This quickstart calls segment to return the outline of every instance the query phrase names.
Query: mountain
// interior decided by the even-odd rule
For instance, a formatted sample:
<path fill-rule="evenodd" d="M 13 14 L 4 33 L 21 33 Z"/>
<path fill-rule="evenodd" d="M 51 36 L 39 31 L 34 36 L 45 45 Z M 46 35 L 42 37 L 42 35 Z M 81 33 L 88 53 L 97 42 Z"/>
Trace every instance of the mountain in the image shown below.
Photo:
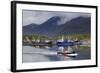
<path fill-rule="evenodd" d="M 22 33 L 29 32 L 29 33 L 26 33 L 26 34 L 40 34 L 40 35 L 45 35 L 48 36 L 51 33 L 52 30 L 54 30 L 58 26 L 58 23 L 60 21 L 60 17 L 57 16 L 55 16 L 47 20 L 46 22 L 43 23 L 42 24 L 38 25 L 38 27 L 35 27 L 35 28 L 31 27 L 31 25 L 29 25 L 29 27 L 28 26 L 22 27 L 25 28 L 25 29 L 23 29 L 24 32 Z M 27 27 L 26 29 L 25 27 Z M 27 31 L 27 30 L 29 30 Z M 32 25 L 33 26 L 33 25 Z"/>
<path fill-rule="evenodd" d="M 23 34 L 32 34 L 33 31 L 32 30 L 36 27 L 40 25 L 36 24 L 33 23 L 25 26 L 23 26 Z"/>
<path fill-rule="evenodd" d="M 54 29 L 56 30 L 52 32 L 55 33 L 57 35 L 71 34 L 90 34 L 91 30 L 91 22 L 90 17 L 78 17 L 76 18 L 75 18 L 69 21 L 64 24 L 63 24 L 56 29 Z"/>
<path fill-rule="evenodd" d="M 78 17 L 71 20 L 63 24 L 58 25 L 60 24 L 58 22 L 62 21 L 60 20 L 62 19 L 58 16 L 55 16 L 49 19 L 43 23 L 38 25 L 34 24 L 31 24 L 23 27 L 23 33 L 25 34 L 29 34 L 27 35 L 32 34 L 36 34 L 43 35 L 51 37 L 54 36 L 63 35 L 67 34 L 65 35 L 74 34 L 90 34 L 91 30 L 90 32 L 91 28 L 91 20 L 90 19 L 92 18 L 88 17 Z"/>

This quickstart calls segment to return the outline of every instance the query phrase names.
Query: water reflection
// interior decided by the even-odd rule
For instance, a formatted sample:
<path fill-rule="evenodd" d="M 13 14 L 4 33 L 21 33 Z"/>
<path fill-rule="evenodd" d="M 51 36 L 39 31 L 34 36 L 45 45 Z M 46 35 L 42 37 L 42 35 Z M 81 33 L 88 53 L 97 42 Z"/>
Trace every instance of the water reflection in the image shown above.
<path fill-rule="evenodd" d="M 65 56 L 70 57 L 74 57 L 78 55 L 73 48 L 73 46 L 59 46 L 55 45 L 53 46 L 49 46 L 45 45 L 47 46 L 43 45 L 39 46 L 40 45 L 36 46 L 32 46 L 36 48 L 46 49 L 50 50 L 55 51 L 56 55 L 61 55 L 67 57 Z M 51 53 L 52 52 L 50 52 L 46 54 L 50 55 Z M 52 53 L 53 56 L 55 54 L 53 53 Z"/>
<path fill-rule="evenodd" d="M 32 35 L 34 36 L 25 36 L 25 38 L 23 40 L 23 62 L 35 62 L 50 61 L 57 61 L 72 60 L 77 60 L 90 59 L 91 57 L 90 41 L 91 42 L 89 39 L 88 37 L 88 39 L 84 38 L 85 39 L 81 38 L 81 40 L 76 38 L 73 38 L 73 39 L 69 37 L 65 36 L 55 37 L 56 38 L 52 37 L 54 38 L 39 37 L 39 36 L 40 35 L 36 36 Z M 76 36 L 79 37 L 81 36 Z M 86 38 L 86 35 L 85 36 Z"/>
<path fill-rule="evenodd" d="M 23 47 L 23 62 L 38 62 L 53 61 L 60 61 L 73 60 L 77 60 L 90 59 L 91 55 L 90 50 L 91 52 L 90 47 L 86 46 L 85 47 L 82 45 L 77 45 L 79 44 L 75 45 L 62 45 L 52 44 L 54 45 L 50 44 L 44 44 L 46 45 L 42 44 L 36 45 L 31 45 L 29 42 L 28 44 L 24 44 Z"/>

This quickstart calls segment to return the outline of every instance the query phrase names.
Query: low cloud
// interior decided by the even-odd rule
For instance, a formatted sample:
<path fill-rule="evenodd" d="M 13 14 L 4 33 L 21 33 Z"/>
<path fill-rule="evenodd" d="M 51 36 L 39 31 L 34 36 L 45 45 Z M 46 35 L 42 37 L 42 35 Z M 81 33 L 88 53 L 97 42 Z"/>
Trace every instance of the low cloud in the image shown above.
<path fill-rule="evenodd" d="M 81 13 L 77 12 L 79 13 L 75 12 L 63 12 L 49 11 L 43 11 L 29 10 L 23 10 L 23 26 L 28 25 L 32 23 L 39 24 L 41 24 L 46 21 L 50 18 L 54 16 L 58 16 L 61 17 L 61 21 L 60 24 L 62 24 L 72 19 L 80 16 L 85 17 L 90 17 L 90 13 Z"/>

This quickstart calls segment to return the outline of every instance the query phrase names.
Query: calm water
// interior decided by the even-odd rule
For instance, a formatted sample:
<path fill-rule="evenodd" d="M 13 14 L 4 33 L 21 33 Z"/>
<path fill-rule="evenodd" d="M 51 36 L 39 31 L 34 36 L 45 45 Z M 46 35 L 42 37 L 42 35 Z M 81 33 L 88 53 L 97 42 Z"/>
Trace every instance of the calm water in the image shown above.
<path fill-rule="evenodd" d="M 40 62 L 55 61 L 60 61 L 75 60 L 81 60 L 90 59 L 91 57 L 91 53 L 90 55 L 91 51 L 89 47 L 85 47 L 84 49 L 84 45 L 82 49 L 82 47 L 74 46 L 59 46 L 61 47 L 55 46 L 23 46 L 23 49 L 22 54 L 23 58 L 22 61 L 27 63 L 28 62 Z M 66 52 L 67 51 L 74 52 L 78 55 L 74 57 L 63 54 L 59 54 L 56 52 Z"/>

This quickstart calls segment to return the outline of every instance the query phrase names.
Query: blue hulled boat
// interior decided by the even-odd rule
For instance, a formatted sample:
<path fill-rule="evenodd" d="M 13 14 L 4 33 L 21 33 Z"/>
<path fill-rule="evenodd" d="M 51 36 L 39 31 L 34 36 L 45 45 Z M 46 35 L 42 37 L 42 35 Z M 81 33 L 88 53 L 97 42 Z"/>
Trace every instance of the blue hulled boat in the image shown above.
<path fill-rule="evenodd" d="M 80 44 L 79 41 L 68 40 L 64 40 L 62 36 L 62 39 L 59 40 L 55 43 L 59 46 L 71 46 L 75 45 Z"/>
<path fill-rule="evenodd" d="M 73 46 L 74 44 L 74 42 L 62 41 L 64 42 L 57 42 L 57 45 L 60 46 Z"/>

